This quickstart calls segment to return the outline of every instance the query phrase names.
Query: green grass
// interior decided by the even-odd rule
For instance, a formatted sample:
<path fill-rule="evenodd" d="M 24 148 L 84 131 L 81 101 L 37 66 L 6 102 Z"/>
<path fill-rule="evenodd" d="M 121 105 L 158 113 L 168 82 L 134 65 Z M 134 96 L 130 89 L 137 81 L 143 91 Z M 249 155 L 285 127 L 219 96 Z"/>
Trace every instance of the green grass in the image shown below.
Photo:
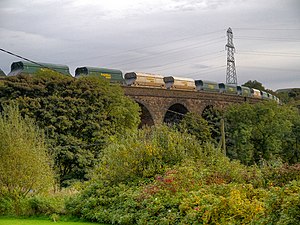
<path fill-rule="evenodd" d="M 29 219 L 11 218 L 1 218 L 0 216 L 0 225 L 57 225 L 95 225 L 95 223 L 83 222 L 68 222 L 60 221 L 54 222 L 50 220 L 44 219 Z M 103 223 L 102 225 L 104 225 Z"/>

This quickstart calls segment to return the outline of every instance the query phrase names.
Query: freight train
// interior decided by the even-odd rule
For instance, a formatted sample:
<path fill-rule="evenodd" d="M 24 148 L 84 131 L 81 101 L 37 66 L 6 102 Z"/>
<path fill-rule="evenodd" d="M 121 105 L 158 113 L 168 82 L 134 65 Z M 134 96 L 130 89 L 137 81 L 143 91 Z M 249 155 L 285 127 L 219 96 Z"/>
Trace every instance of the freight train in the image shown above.
<path fill-rule="evenodd" d="M 239 86 L 222 83 L 217 83 L 217 82 L 180 77 L 166 76 L 155 74 L 136 72 L 131 72 L 123 74 L 121 70 L 85 66 L 76 68 L 75 73 L 75 78 L 86 76 L 96 76 L 103 77 L 113 83 L 118 83 L 122 85 L 129 86 L 144 87 L 166 89 L 176 90 L 199 91 L 221 93 L 243 96 L 244 97 L 250 97 L 269 100 L 273 100 L 279 103 L 278 97 L 264 91 L 259 90 L 243 86 Z M 67 76 L 71 76 L 68 66 L 59 64 L 37 63 L 33 63 L 25 61 L 20 61 L 11 63 L 11 72 L 6 76 L 13 76 L 21 74 L 29 75 L 34 74 L 38 71 L 45 68 L 53 70 Z"/>

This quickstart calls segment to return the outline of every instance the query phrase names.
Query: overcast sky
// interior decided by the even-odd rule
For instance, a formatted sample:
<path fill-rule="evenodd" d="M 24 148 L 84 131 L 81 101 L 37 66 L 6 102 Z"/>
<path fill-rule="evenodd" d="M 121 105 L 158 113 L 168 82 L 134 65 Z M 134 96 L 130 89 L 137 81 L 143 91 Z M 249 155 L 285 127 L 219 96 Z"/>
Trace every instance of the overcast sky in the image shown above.
<path fill-rule="evenodd" d="M 236 49 L 235 60 L 238 83 L 242 84 L 250 80 L 258 80 L 267 88 L 274 90 L 282 88 L 300 87 L 300 0 L 295 0 L 0 0 L 0 48 L 7 50 L 38 62 L 65 64 L 69 66 L 72 75 L 78 66 L 93 66 L 119 69 L 124 72 L 137 71 L 194 78 L 221 82 L 225 82 L 227 57 L 225 47 L 227 40 L 226 31 L 230 26 L 233 31 L 233 42 Z M 0 68 L 7 74 L 10 70 L 10 63 L 21 60 L 0 51 Z"/>

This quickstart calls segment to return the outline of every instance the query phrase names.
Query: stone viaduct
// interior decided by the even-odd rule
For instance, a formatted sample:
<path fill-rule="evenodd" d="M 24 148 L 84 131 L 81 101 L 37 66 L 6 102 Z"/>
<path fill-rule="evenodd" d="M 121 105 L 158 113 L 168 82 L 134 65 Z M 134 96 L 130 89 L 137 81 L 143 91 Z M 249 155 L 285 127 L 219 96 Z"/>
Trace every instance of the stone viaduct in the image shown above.
<path fill-rule="evenodd" d="M 164 89 L 141 87 L 123 86 L 124 93 L 138 103 L 142 109 L 141 122 L 142 125 L 158 125 L 164 122 L 174 122 L 188 112 L 192 112 L 201 115 L 204 110 L 208 107 L 212 107 L 221 109 L 230 104 L 238 103 L 242 103 L 246 101 L 250 103 L 255 103 L 262 100 L 256 98 L 225 94 L 226 93 L 216 93 L 201 91 L 170 90 Z"/>

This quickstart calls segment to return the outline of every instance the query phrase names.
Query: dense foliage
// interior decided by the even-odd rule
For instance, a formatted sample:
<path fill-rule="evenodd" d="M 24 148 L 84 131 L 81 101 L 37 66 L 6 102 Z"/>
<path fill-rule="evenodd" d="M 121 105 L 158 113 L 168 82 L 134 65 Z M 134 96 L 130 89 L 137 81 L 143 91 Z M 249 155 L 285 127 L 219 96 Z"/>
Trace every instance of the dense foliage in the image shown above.
<path fill-rule="evenodd" d="M 192 113 L 187 113 L 178 125 L 178 129 L 182 132 L 186 132 L 193 135 L 200 143 L 204 143 L 211 142 L 213 141 L 212 134 L 213 130 L 213 126 L 209 125 L 209 122 L 202 117 L 202 116 Z"/>
<path fill-rule="evenodd" d="M 201 117 L 207 121 L 208 123 L 211 135 L 212 138 L 217 142 L 219 142 L 221 137 L 220 124 L 220 120 L 221 122 L 223 112 L 219 109 L 216 107 L 211 106 L 207 106 L 203 111 Z M 190 130 L 189 132 L 191 132 Z"/>
<path fill-rule="evenodd" d="M 93 174 L 100 180 L 110 183 L 127 182 L 145 178 L 153 177 L 157 174 L 162 173 L 171 166 L 179 164 L 189 158 L 204 158 L 205 156 L 203 147 L 192 137 L 175 130 L 171 130 L 165 126 L 152 128 L 145 128 L 134 133 L 129 134 L 112 141 L 108 147 L 103 150 L 103 154 L 99 165 Z"/>
<path fill-rule="evenodd" d="M 110 85 L 104 80 L 95 77 L 75 79 L 47 71 L 32 76 L 24 76 L 10 77 L 0 80 L 0 100 L 2 104 L 2 115 L 0 119 L 0 215 L 48 216 L 54 221 L 59 220 L 60 216 L 74 216 L 97 222 L 112 224 L 281 224 L 298 224 L 300 205 L 300 166 L 299 162 L 300 120 L 298 111 L 289 106 L 280 106 L 271 102 L 265 102 L 252 105 L 247 104 L 233 105 L 227 108 L 225 114 L 212 107 L 207 107 L 202 116 L 187 113 L 181 123 L 171 128 L 166 126 L 137 129 L 138 121 L 138 106 L 123 95 L 119 87 Z M 54 166 L 62 186 L 70 184 L 72 180 L 83 180 L 88 176 L 89 180 L 83 183 L 79 182 L 57 192 L 37 194 L 41 187 L 45 188 L 52 183 L 50 166 L 52 162 L 46 156 L 42 134 L 27 117 L 35 118 L 37 125 L 46 131 L 49 150 L 55 161 Z M 226 122 L 227 158 L 219 148 L 221 119 Z M 17 102 L 20 109 L 11 106 L 11 102 Z M 20 199 L 13 196 L 25 196 Z"/>
<path fill-rule="evenodd" d="M 298 109 L 300 113 L 300 88 L 292 88 L 290 89 L 284 89 L 278 92 L 277 94 L 280 99 L 283 103 L 291 105 L 298 108 Z"/>
<path fill-rule="evenodd" d="M 128 98 L 124 96 L 120 87 L 111 85 L 104 79 L 93 77 L 89 77 L 77 79 L 61 75 L 51 71 L 40 71 L 36 76 L 18 76 L 8 77 L 0 82 L 0 100 L 2 103 L 14 101 L 19 104 L 21 113 L 35 119 L 39 127 L 44 129 L 48 140 L 49 150 L 55 161 L 54 167 L 58 175 L 59 183 L 64 187 L 73 180 L 81 180 L 85 179 L 88 172 L 97 163 L 101 150 L 111 135 L 126 133 L 130 129 L 136 128 L 139 122 L 139 109 L 138 105 Z"/>
<path fill-rule="evenodd" d="M 227 149 L 228 156 L 233 159 L 239 159 L 242 163 L 247 164 L 259 163 L 262 159 L 267 160 L 278 157 L 285 161 L 290 163 L 299 162 L 300 158 L 299 142 L 300 138 L 299 133 L 300 126 L 299 128 L 300 117 L 298 112 L 294 108 L 287 106 L 281 106 L 273 102 L 264 102 L 251 105 L 249 104 L 233 105 L 227 108 L 225 113 L 226 125 Z"/>
<path fill-rule="evenodd" d="M 263 85 L 263 84 L 256 80 L 252 81 L 253 80 L 250 80 L 248 81 L 241 86 L 243 86 L 256 89 L 261 91 L 265 91 L 273 95 L 277 96 L 277 93 L 270 89 L 266 89 Z"/>
<path fill-rule="evenodd" d="M 92 180 L 86 184 L 83 190 L 78 196 L 68 203 L 68 209 L 74 215 L 93 221 L 112 224 L 251 224 L 297 224 L 299 218 L 298 211 L 300 204 L 299 194 L 300 190 L 300 165 L 288 166 L 277 162 L 273 164 L 267 163 L 260 169 L 256 166 L 245 166 L 236 161 L 231 161 L 210 145 L 201 145 L 191 136 L 187 134 L 182 134 L 164 127 L 140 132 L 133 137 L 125 137 L 120 144 L 112 143 L 103 153 L 103 160 L 93 176 Z M 164 137 L 159 141 L 158 136 Z M 167 153 L 171 158 L 165 157 Z M 178 138 L 184 139 L 178 142 Z"/>
<path fill-rule="evenodd" d="M 44 136 L 31 120 L 27 118 L 23 119 L 20 115 L 17 106 L 10 105 L 5 107 L 0 117 L 0 205 L 4 204 L 8 201 L 12 201 L 14 203 L 10 205 L 11 210 L 18 214 L 20 213 L 20 202 L 31 192 L 36 193 L 47 190 L 54 185 L 54 176 L 51 166 L 51 161 L 47 154 L 47 150 L 44 141 Z M 8 207 L 0 207 L 0 215 L 2 210 L 9 210 Z"/>
<path fill-rule="evenodd" d="M 263 91 L 265 91 L 265 86 L 264 88 L 263 84 L 256 80 L 252 81 L 253 80 L 250 80 L 248 81 L 241 86 L 243 86 L 256 89 Z"/>

